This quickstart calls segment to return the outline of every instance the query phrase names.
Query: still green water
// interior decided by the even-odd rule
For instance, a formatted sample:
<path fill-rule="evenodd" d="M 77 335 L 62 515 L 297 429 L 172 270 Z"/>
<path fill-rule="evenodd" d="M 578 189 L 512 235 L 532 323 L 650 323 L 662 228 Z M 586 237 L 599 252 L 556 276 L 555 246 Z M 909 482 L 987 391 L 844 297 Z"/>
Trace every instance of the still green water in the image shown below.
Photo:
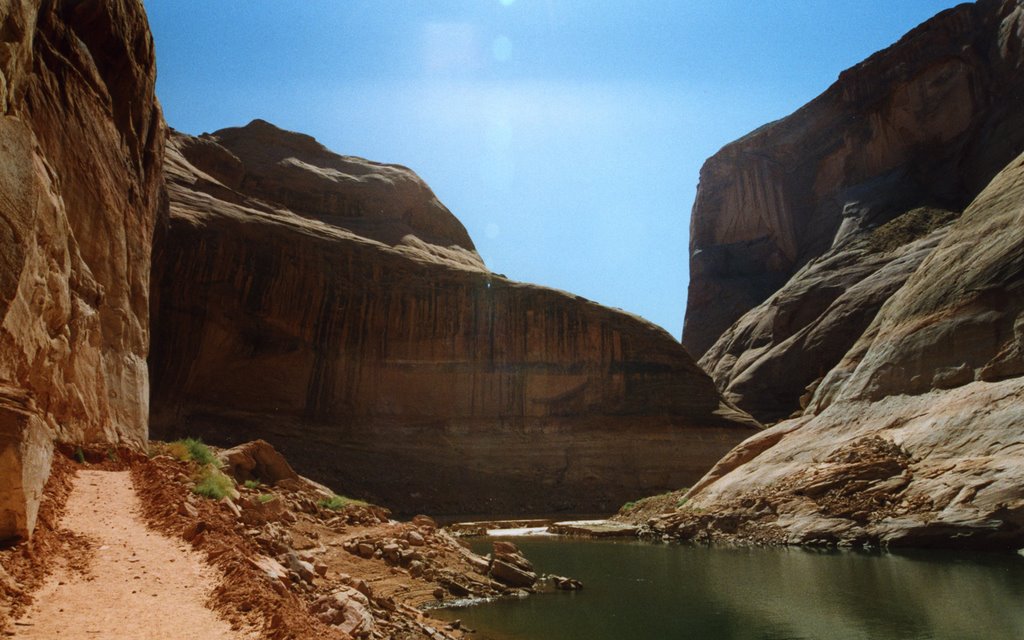
<path fill-rule="evenodd" d="M 1024 558 L 1014 554 L 959 554 L 928 552 L 902 554 L 810 551 L 799 549 L 742 549 L 521 537 L 512 539 L 541 572 L 581 578 L 586 588 L 579 592 L 558 592 L 434 612 L 446 620 L 458 619 L 488 638 L 545 640 L 664 639 L 724 640 L 984 640 L 1024 639 Z M 476 550 L 489 551 L 489 542 Z"/>

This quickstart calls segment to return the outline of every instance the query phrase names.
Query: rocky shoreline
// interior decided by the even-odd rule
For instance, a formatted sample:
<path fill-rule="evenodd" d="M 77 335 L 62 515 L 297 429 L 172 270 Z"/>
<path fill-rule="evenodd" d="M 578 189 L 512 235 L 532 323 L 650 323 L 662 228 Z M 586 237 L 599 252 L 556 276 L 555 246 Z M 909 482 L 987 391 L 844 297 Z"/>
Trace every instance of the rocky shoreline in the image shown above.
<path fill-rule="evenodd" d="M 6 605 L 0 613 L 0 631 L 5 629 L 31 599 L 31 590 L 62 558 L 89 557 L 88 540 L 64 540 L 57 524 L 69 481 L 79 469 L 129 469 L 141 501 L 149 527 L 186 541 L 222 573 L 223 578 L 207 604 L 236 627 L 258 630 L 259 636 L 276 640 L 318 638 L 360 638 L 416 640 L 459 640 L 473 631 L 432 617 L 429 610 L 467 600 L 488 601 L 504 597 L 519 597 L 549 589 L 577 589 L 583 586 L 568 577 L 542 576 L 511 542 L 495 541 L 491 554 L 478 555 L 427 515 L 416 516 L 409 522 L 394 521 L 385 507 L 341 499 L 327 488 L 302 477 L 268 444 L 257 440 L 219 453 L 218 459 L 234 485 L 229 495 L 216 501 L 196 494 L 197 464 L 175 458 L 164 443 L 152 442 L 150 458 L 125 449 L 119 452 L 70 450 L 57 456 L 38 531 L 29 550 L 24 544 L 0 552 L 0 584 Z M 80 571 L 88 571 L 88 562 L 83 560 Z"/>
<path fill-rule="evenodd" d="M 573 520 L 562 521 L 540 518 L 520 520 L 493 520 L 452 523 L 444 527 L 457 537 L 478 537 L 483 536 L 510 537 L 540 535 L 549 535 L 588 538 L 624 538 L 637 537 L 638 527 L 630 523 L 607 519 Z"/>

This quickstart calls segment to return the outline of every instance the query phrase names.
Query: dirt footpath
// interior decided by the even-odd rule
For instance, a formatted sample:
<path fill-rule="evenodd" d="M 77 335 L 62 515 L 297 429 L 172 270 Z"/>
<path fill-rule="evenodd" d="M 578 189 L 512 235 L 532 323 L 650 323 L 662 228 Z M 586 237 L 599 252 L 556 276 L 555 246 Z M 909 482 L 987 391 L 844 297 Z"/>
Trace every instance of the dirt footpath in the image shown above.
<path fill-rule="evenodd" d="M 204 605 L 216 585 L 217 571 L 201 560 L 201 556 L 181 540 L 174 540 L 148 529 L 141 516 L 141 506 L 128 471 L 78 471 L 60 528 L 89 540 L 89 556 L 84 568 L 59 567 L 34 595 L 34 603 L 13 626 L 14 637 L 28 639 L 102 639 L 163 640 L 197 638 L 216 640 L 236 640 L 256 638 L 257 634 L 231 630 L 230 625 Z"/>

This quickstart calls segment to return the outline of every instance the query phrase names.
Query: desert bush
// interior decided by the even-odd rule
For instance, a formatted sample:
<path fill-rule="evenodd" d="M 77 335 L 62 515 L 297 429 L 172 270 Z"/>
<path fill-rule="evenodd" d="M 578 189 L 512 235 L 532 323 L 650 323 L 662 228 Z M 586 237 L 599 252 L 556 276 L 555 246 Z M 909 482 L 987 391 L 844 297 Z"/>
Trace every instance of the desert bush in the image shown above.
<path fill-rule="evenodd" d="M 190 453 L 191 459 L 201 465 L 214 465 L 219 466 L 218 461 L 212 450 L 199 439 L 188 438 L 183 441 Z"/>
<path fill-rule="evenodd" d="M 191 455 L 187 447 L 182 440 L 167 443 L 165 450 L 167 454 L 183 462 L 187 462 L 191 459 Z"/>
<path fill-rule="evenodd" d="M 167 446 L 167 452 L 174 457 L 182 461 L 194 461 L 201 465 L 212 465 L 219 466 L 218 460 L 212 450 L 199 439 L 195 438 L 186 438 L 171 442 Z"/>
<path fill-rule="evenodd" d="M 331 497 L 322 499 L 317 503 L 319 507 L 332 510 L 339 510 L 350 504 L 361 505 L 366 505 L 366 502 L 335 494 Z"/>
<path fill-rule="evenodd" d="M 206 464 L 200 469 L 195 478 L 195 486 L 193 490 L 196 494 L 213 499 L 220 499 L 231 495 L 234 485 L 234 481 L 212 464 Z"/>

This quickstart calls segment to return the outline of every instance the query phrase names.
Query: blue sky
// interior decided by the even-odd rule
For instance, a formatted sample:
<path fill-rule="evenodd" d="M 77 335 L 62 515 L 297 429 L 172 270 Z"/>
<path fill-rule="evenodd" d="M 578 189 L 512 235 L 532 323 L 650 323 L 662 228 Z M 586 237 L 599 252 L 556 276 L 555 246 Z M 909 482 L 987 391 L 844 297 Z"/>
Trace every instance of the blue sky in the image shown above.
<path fill-rule="evenodd" d="M 689 217 L 702 162 L 720 147 L 764 123 L 783 117 L 827 88 L 844 69 L 896 41 L 906 31 L 955 2 L 944 0 L 779 0 L 772 3 L 728 0 L 263 0 L 145 0 L 159 58 L 157 91 L 170 126 L 194 134 L 261 119 L 312 135 L 336 152 L 411 166 L 466 226 L 489 268 L 514 279 L 559 288 L 645 317 L 680 337 L 685 307 Z"/>

